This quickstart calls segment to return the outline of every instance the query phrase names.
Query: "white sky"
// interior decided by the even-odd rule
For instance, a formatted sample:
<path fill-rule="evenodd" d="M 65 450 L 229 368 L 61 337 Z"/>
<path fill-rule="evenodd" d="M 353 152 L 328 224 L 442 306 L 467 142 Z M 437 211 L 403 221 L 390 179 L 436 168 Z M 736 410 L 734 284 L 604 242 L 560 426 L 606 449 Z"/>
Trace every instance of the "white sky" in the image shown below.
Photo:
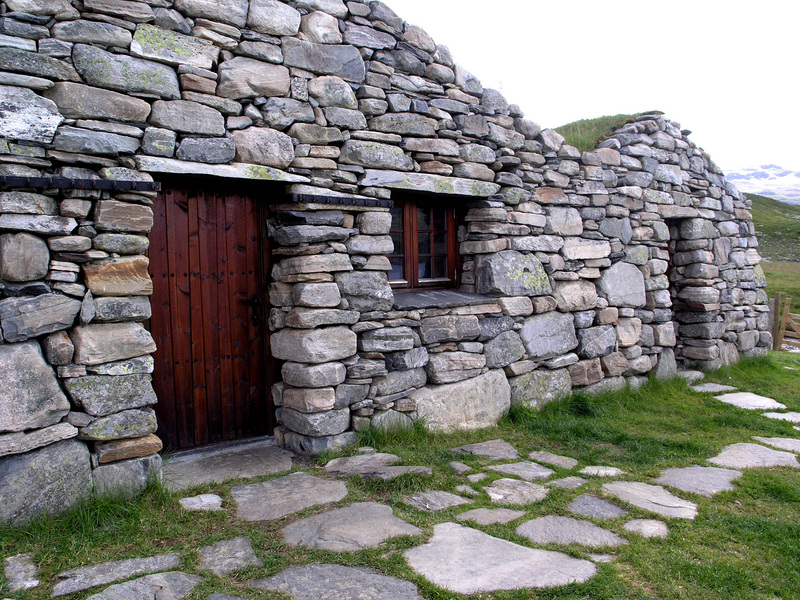
<path fill-rule="evenodd" d="M 548 128 L 584 118 L 657 109 L 693 132 L 691 139 L 707 151 L 724 171 L 772 163 L 800 171 L 800 117 L 800 0 L 665 0 L 383 0 L 402 18 L 425 29 L 438 44 L 448 45 L 456 61 L 479 78 L 485 86 L 500 90 L 510 102 L 520 105 L 527 117 Z"/>

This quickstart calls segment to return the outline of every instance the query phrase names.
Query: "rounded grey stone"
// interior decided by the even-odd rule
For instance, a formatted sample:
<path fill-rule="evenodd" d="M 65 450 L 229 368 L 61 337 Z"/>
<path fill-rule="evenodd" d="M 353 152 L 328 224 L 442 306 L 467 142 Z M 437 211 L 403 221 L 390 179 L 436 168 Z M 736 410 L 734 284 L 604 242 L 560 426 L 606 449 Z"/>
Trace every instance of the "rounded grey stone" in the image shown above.
<path fill-rule="evenodd" d="M 0 235 L 0 278 L 7 281 L 18 282 L 32 281 L 45 278 L 49 268 L 50 254 L 46 243 L 41 239 L 28 233 Z"/>
<path fill-rule="evenodd" d="M 524 523 L 515 529 L 518 534 L 537 544 L 558 544 L 562 545 L 577 544 L 590 547 L 614 547 L 628 543 L 625 539 L 614 533 L 584 520 L 569 517 L 551 516 L 545 516 Z"/>
<path fill-rule="evenodd" d="M 628 511 L 607 501 L 588 494 L 584 494 L 579 496 L 568 505 L 568 510 L 583 516 L 601 519 L 611 519 L 623 516 L 628 513 Z"/>
<path fill-rule="evenodd" d="M 550 469 L 536 463 L 527 461 L 515 463 L 509 463 L 501 465 L 489 466 L 488 469 L 497 472 L 516 476 L 528 481 L 540 479 L 545 479 L 551 476 L 555 472 Z"/>
<path fill-rule="evenodd" d="M 493 482 L 489 485 L 483 488 L 490 498 L 492 502 L 496 503 L 518 505 L 523 505 L 535 503 L 544 499 L 548 494 L 550 490 L 537 484 L 513 479 L 500 479 Z"/>
<path fill-rule="evenodd" d="M 711 497 L 719 492 L 733 490 L 732 481 L 742 476 L 741 472 L 729 469 L 710 467 L 693 466 L 685 468 L 673 468 L 665 470 L 655 482 L 670 486 L 687 492 L 696 493 L 707 497 Z"/>
<path fill-rule="evenodd" d="M 784 466 L 795 468 L 800 468 L 797 457 L 792 453 L 775 450 L 756 444 L 740 443 L 727 446 L 720 454 L 706 461 L 718 466 L 737 469 L 744 468 L 754 468 Z"/>
<path fill-rule="evenodd" d="M 421 535 L 421 530 L 394 516 L 390 507 L 372 502 L 364 502 L 312 516 L 289 525 L 282 530 L 285 543 L 294 546 L 301 546 L 338 552 L 358 550 L 379 545 L 388 538 L 406 535 Z"/>
<path fill-rule="evenodd" d="M 275 590 L 284 592 L 296 600 L 422 600 L 414 584 L 395 578 L 385 576 L 366 570 L 337 565 L 316 564 L 286 569 L 274 577 L 253 582 L 253 586 L 263 590 Z"/>
<path fill-rule="evenodd" d="M 668 528 L 666 524 L 659 520 L 645 519 L 635 519 L 625 524 L 624 529 L 629 532 L 638 534 L 645 538 L 664 538 L 668 537 Z"/>
<path fill-rule="evenodd" d="M 198 552 L 200 559 L 200 568 L 208 570 L 219 576 L 223 576 L 235 570 L 250 566 L 260 567 L 264 564 L 256 555 L 252 547 L 251 539 L 241 536 L 230 540 L 221 541 L 213 545 L 200 548 Z"/>

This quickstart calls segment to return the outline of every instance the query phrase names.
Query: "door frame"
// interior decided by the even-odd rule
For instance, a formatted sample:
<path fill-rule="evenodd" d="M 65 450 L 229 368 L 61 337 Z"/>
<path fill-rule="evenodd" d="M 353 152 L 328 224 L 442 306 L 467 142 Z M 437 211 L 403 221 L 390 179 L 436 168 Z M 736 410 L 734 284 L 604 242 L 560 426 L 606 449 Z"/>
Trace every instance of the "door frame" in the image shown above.
<path fill-rule="evenodd" d="M 263 376 L 263 393 L 266 410 L 266 434 L 271 436 L 277 424 L 271 387 L 277 380 L 278 370 L 276 362 L 271 353 L 269 319 L 271 308 L 269 294 L 272 264 L 272 241 L 268 235 L 267 220 L 270 214 L 270 204 L 276 203 L 277 199 L 284 194 L 280 188 L 271 183 L 253 182 L 246 180 L 212 177 L 163 175 L 155 178 L 161 185 L 162 193 L 171 188 L 184 190 L 201 189 L 252 197 L 256 211 L 256 234 L 259 246 L 258 261 L 259 276 L 256 278 L 259 302 L 256 308 L 260 326 L 261 366 Z M 216 442 L 195 443 L 187 448 L 199 448 Z M 152 333 L 151 318 L 142 324 Z M 176 421 L 172 435 L 178 440 L 178 425 Z M 165 450 L 178 450 L 175 446 L 165 443 Z M 235 440 L 246 440 L 252 436 L 245 435 Z M 148 258 L 152 248 L 148 248 L 147 254 Z M 154 211 L 154 216 L 158 219 L 158 212 Z M 148 234 L 148 239 L 152 241 L 152 234 Z M 168 337 L 172 338 L 173 333 L 171 330 Z M 225 443 L 234 440 L 220 440 Z"/>

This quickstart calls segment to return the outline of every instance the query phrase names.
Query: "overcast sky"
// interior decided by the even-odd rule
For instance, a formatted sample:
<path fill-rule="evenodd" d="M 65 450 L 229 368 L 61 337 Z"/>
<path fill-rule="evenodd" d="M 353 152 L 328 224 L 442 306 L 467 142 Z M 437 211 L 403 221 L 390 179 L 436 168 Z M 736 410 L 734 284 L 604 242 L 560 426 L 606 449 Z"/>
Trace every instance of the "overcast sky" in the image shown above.
<path fill-rule="evenodd" d="M 800 0 L 766 0 L 745 3 L 738 0 L 384 0 L 402 18 L 425 29 L 436 41 L 449 47 L 458 63 L 477 76 L 485 86 L 500 90 L 511 103 L 519 104 L 528 117 L 548 128 L 584 118 L 657 109 L 693 132 L 691 139 L 707 151 L 725 171 L 771 163 L 800 171 L 800 76 Z"/>

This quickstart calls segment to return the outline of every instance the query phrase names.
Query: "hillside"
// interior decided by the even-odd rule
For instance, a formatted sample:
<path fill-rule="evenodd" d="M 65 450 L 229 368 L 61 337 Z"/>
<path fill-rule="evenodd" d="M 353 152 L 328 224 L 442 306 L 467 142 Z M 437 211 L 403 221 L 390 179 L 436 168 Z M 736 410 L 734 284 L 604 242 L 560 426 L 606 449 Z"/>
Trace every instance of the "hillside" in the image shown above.
<path fill-rule="evenodd" d="M 745 194 L 753 203 L 752 209 L 753 219 L 759 241 L 759 252 L 763 258 L 775 261 L 800 261 L 800 206 L 788 204 L 767 197 L 754 194 Z"/>

